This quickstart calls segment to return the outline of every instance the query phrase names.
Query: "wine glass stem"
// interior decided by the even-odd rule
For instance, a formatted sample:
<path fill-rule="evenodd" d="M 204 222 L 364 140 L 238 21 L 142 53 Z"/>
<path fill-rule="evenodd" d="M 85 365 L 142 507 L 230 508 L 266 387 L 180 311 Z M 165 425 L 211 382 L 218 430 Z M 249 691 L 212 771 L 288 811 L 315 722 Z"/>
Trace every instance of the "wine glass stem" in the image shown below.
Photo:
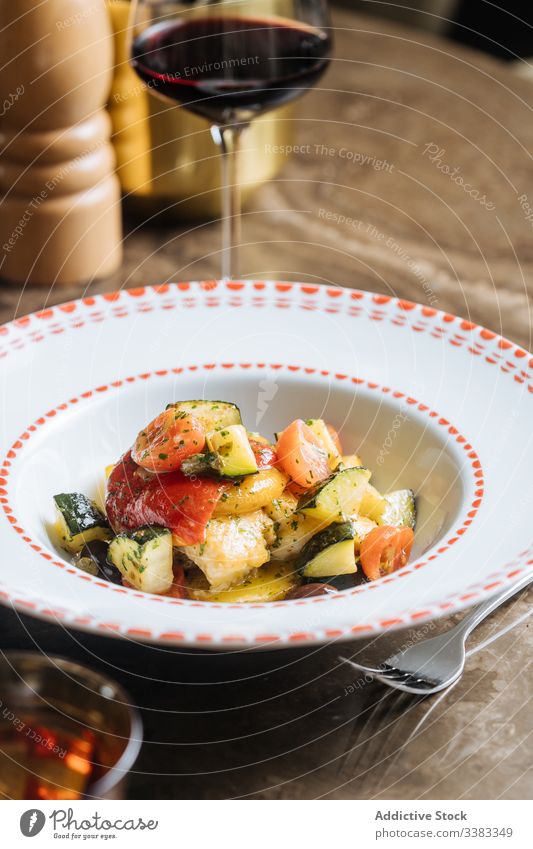
<path fill-rule="evenodd" d="M 213 126 L 211 130 L 212 137 L 220 149 L 221 157 L 222 199 L 222 278 L 226 280 L 238 278 L 239 272 L 238 257 L 241 238 L 241 189 L 239 177 L 239 157 L 240 139 L 246 125 Z"/>

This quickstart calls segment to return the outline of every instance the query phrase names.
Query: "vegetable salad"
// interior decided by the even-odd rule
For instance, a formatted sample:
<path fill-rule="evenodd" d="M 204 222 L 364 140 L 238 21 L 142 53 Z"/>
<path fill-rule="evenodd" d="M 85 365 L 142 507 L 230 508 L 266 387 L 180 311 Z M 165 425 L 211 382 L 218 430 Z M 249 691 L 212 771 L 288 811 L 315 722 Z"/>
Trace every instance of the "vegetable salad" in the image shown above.
<path fill-rule="evenodd" d="M 322 419 L 294 420 L 271 440 L 246 429 L 237 406 L 230 402 L 193 400 L 172 403 L 142 430 L 131 447 L 114 466 L 108 467 L 104 510 L 82 493 L 64 493 L 54 496 L 58 542 L 71 555 L 74 563 L 89 573 L 145 592 L 206 601 L 256 602 L 334 593 L 362 581 L 373 581 L 405 566 L 411 553 L 416 519 L 416 501 L 411 489 L 382 494 L 370 483 L 371 473 L 357 454 L 344 454 L 338 432 Z"/>

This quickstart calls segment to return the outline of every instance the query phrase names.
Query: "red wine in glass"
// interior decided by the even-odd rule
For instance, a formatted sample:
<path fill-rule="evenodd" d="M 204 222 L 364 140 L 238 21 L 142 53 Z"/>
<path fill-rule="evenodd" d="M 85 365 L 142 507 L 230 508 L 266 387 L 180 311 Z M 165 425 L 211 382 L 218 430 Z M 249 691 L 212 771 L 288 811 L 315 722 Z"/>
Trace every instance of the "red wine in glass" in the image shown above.
<path fill-rule="evenodd" d="M 133 40 L 132 63 L 139 76 L 158 94 L 182 103 L 190 110 L 219 124 L 237 120 L 246 120 L 293 100 L 314 84 L 325 69 L 329 60 L 330 40 L 325 31 L 286 19 L 262 19 L 231 17 L 202 17 L 189 20 L 175 20 L 150 26 Z"/>
<path fill-rule="evenodd" d="M 223 230 L 222 275 L 225 279 L 238 277 L 237 261 L 240 232 L 239 144 L 242 133 L 253 119 L 269 110 L 295 100 L 316 83 L 327 67 L 332 47 L 327 0 L 283 0 L 283 17 L 273 15 L 272 9 L 279 6 L 271 0 L 179 0 L 132 0 L 131 21 L 131 64 L 153 94 L 174 102 L 211 122 L 211 134 L 222 154 L 222 220 Z"/>

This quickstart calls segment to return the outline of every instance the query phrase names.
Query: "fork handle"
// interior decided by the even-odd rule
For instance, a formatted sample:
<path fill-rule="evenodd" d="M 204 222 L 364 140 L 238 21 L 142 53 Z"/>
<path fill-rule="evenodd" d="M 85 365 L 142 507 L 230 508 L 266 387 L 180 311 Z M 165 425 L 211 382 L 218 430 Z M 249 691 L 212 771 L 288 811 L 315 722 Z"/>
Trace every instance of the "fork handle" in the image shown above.
<path fill-rule="evenodd" d="M 533 582 L 533 569 L 504 591 L 497 594 L 486 602 L 475 608 L 471 613 L 467 615 L 457 627 L 462 633 L 465 641 L 477 625 L 501 605 L 511 598 L 521 590 Z"/>

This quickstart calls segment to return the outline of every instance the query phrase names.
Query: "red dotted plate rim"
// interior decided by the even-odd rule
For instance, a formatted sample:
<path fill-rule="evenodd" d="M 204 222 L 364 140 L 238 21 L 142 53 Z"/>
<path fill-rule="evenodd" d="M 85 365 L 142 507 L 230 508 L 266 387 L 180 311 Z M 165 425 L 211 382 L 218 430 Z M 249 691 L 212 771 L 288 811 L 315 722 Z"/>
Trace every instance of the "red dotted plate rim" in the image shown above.
<path fill-rule="evenodd" d="M 295 304 L 307 311 L 320 309 L 329 314 L 339 313 L 346 304 L 349 315 L 360 315 L 363 303 L 371 308 L 365 317 L 374 321 L 384 321 L 387 317 L 394 326 L 405 326 L 417 333 L 425 332 L 436 339 L 445 339 L 455 348 L 466 348 L 472 356 L 481 357 L 488 364 L 497 366 L 501 372 L 508 374 L 519 384 L 526 384 L 529 392 L 533 394 L 533 355 L 506 338 L 475 323 L 425 305 L 391 296 L 322 284 L 309 284 L 275 281 L 210 281 L 172 283 L 107 292 L 64 303 L 14 319 L 0 327 L 0 359 L 23 346 L 23 337 L 34 343 L 42 341 L 46 336 L 85 326 L 86 321 L 101 322 L 105 314 L 94 307 L 102 306 L 111 311 L 110 317 L 122 318 L 130 314 L 130 306 L 136 312 L 149 312 L 154 308 L 152 302 L 141 300 L 148 295 L 159 300 L 162 309 L 174 309 L 177 302 L 167 298 L 177 295 L 185 308 L 194 308 L 196 294 L 201 294 L 207 307 L 220 306 L 220 292 L 229 293 L 228 305 L 234 307 L 242 306 L 242 294 L 251 292 L 254 300 L 247 306 L 258 307 L 266 304 L 265 294 L 275 297 L 274 306 L 283 309 Z M 317 298 L 324 295 L 326 304 L 321 304 Z M 294 295 L 301 296 L 301 303 L 296 303 Z M 84 308 L 94 311 L 79 315 Z M 414 320 L 409 324 L 407 320 L 408 315 Z M 394 309 L 392 316 L 386 313 Z"/>

